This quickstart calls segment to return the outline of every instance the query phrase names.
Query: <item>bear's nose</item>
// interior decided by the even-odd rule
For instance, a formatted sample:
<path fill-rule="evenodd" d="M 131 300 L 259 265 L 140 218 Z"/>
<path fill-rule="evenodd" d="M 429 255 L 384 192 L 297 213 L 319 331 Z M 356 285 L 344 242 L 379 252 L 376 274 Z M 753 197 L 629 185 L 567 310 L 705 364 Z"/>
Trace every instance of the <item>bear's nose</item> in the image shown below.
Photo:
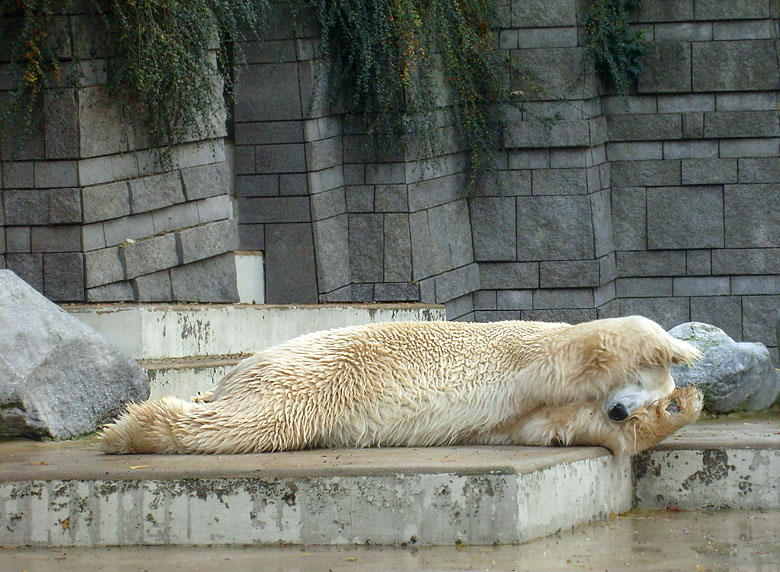
<path fill-rule="evenodd" d="M 617 403 L 608 411 L 608 415 L 611 420 L 618 421 L 622 421 L 628 418 L 629 414 L 627 408 L 621 403 Z"/>

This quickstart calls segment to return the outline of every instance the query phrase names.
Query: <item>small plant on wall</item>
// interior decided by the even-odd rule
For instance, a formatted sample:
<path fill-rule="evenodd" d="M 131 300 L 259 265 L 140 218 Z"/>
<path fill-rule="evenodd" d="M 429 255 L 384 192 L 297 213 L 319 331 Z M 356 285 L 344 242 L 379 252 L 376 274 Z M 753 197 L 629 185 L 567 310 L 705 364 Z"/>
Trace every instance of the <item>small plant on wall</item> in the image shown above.
<path fill-rule="evenodd" d="M 620 95 L 627 95 L 630 85 L 639 75 L 643 68 L 641 59 L 645 51 L 642 30 L 638 31 L 631 35 L 629 27 L 629 11 L 636 9 L 641 5 L 641 0 L 592 0 L 584 24 L 588 52 L 592 55 L 597 70 L 605 81 L 612 84 Z"/>

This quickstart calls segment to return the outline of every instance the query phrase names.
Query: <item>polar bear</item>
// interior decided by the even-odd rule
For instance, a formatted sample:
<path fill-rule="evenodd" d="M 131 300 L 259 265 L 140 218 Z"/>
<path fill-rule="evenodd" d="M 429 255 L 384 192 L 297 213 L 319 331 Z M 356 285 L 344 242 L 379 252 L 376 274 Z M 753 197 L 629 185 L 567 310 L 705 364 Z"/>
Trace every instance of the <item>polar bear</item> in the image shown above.
<path fill-rule="evenodd" d="M 635 315 L 577 324 L 508 321 L 488 323 L 433 322 L 389 322 L 341 328 L 304 335 L 246 358 L 219 382 L 214 392 L 186 401 L 170 397 L 128 405 L 126 413 L 101 431 L 101 449 L 107 453 L 202 453 L 221 454 L 295 450 L 322 447 L 423 446 L 467 444 L 498 445 L 601 445 L 618 455 L 639 453 L 697 418 L 702 406 L 702 396 L 694 387 L 676 388 L 668 369 L 671 363 L 690 362 L 698 357 L 697 349 L 668 335 L 656 322 Z"/>

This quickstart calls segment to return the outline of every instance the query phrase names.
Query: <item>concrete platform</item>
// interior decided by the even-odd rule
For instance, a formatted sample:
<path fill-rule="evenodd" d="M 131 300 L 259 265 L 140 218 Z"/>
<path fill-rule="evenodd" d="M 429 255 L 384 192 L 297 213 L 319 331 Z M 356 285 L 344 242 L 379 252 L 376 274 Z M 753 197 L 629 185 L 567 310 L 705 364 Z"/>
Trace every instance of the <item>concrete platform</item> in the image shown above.
<path fill-rule="evenodd" d="M 218 356 L 241 353 L 254 353 L 302 334 L 319 330 L 374 322 L 443 320 L 447 318 L 443 306 L 418 304 L 281 305 L 217 304 L 69 304 L 61 306 L 68 312 L 90 325 L 115 345 L 137 360 L 153 360 L 202 356 Z"/>
<path fill-rule="evenodd" d="M 703 420 L 633 461 L 633 488 L 631 459 L 615 458 L 602 448 L 471 447 L 340 450 L 316 450 L 273 454 L 206 456 L 104 456 L 96 450 L 94 439 L 57 443 L 18 441 L 0 443 L 0 521 L 2 545 L 58 546 L 260 544 L 517 544 L 630 510 L 634 493 L 638 506 L 714 507 L 778 509 L 780 484 L 780 416 L 747 419 Z"/>

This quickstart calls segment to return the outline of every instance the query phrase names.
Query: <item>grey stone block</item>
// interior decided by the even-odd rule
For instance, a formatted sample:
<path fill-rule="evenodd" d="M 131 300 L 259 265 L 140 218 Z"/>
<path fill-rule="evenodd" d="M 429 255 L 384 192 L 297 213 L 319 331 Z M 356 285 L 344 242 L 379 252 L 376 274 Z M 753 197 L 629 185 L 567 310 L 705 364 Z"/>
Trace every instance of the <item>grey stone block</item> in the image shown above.
<path fill-rule="evenodd" d="M 84 253 L 85 273 L 85 285 L 87 289 L 103 285 L 121 281 L 124 279 L 124 269 L 119 254 L 119 250 L 116 246 L 111 248 L 101 249 Z"/>
<path fill-rule="evenodd" d="M 192 204 L 196 207 L 197 215 L 197 219 L 200 224 L 228 218 L 234 218 L 233 213 L 233 205 L 230 197 L 226 195 L 219 195 L 217 196 L 182 205 L 177 205 L 169 209 L 187 208 Z M 196 222 L 191 225 L 181 225 L 177 228 L 182 228 L 185 226 L 193 226 Z M 165 212 L 166 208 L 158 212 Z"/>
<path fill-rule="evenodd" d="M 612 214 L 615 246 L 619 250 L 644 250 L 646 246 L 646 189 L 642 187 L 615 187 L 612 191 Z"/>
<path fill-rule="evenodd" d="M 344 181 L 346 185 L 361 185 L 365 184 L 365 165 L 361 164 L 349 164 L 347 165 L 343 165 Z"/>
<path fill-rule="evenodd" d="M 176 244 L 181 264 L 188 264 L 195 261 L 216 256 L 222 253 L 235 250 L 238 246 L 238 239 L 235 219 L 228 219 L 182 230 L 175 233 L 176 239 Z"/>
<path fill-rule="evenodd" d="M 604 305 L 615 301 L 617 296 L 616 293 L 616 285 L 614 280 L 601 286 L 594 288 L 593 292 L 594 296 L 594 303 L 595 307 L 600 309 L 600 314 L 603 313 L 601 309 Z"/>
<path fill-rule="evenodd" d="M 654 186 L 680 185 L 681 181 L 681 164 L 679 160 L 662 160 L 660 161 L 616 161 L 611 164 L 611 181 L 614 186 L 621 187 Z"/>
<path fill-rule="evenodd" d="M 341 136 L 331 137 L 332 138 L 323 139 L 306 143 L 305 148 L 306 165 L 309 170 L 315 171 L 329 168 L 342 163 L 343 159 Z"/>
<path fill-rule="evenodd" d="M 766 0 L 742 0 L 738 2 L 724 2 L 720 0 L 696 0 L 695 18 L 698 20 L 726 20 L 737 19 L 766 18 L 770 16 L 770 3 Z"/>
<path fill-rule="evenodd" d="M 664 155 L 664 159 L 668 159 L 672 160 L 676 159 L 705 158 L 716 158 L 718 155 L 718 141 L 673 141 L 663 143 Z"/>
<path fill-rule="evenodd" d="M 709 22 L 684 22 L 682 23 L 657 23 L 654 27 L 654 39 L 658 41 L 711 41 L 713 38 L 713 25 Z"/>
<path fill-rule="evenodd" d="M 239 250 L 259 250 L 261 251 L 265 249 L 265 232 L 264 234 L 265 225 L 261 224 L 238 224 L 239 246 Z"/>
<path fill-rule="evenodd" d="M 704 114 L 700 112 L 690 112 L 683 115 L 683 138 L 688 139 L 700 139 L 704 137 Z"/>
<path fill-rule="evenodd" d="M 573 148 L 571 149 L 550 149 L 550 167 L 553 169 L 560 169 L 583 168 L 592 166 L 591 155 L 591 148 Z"/>
<path fill-rule="evenodd" d="M 548 149 L 530 149 L 510 150 L 508 153 L 508 163 L 509 169 L 515 170 L 528 169 L 544 169 L 550 167 L 550 154 Z M 521 193 L 524 194 L 531 194 L 529 193 Z"/>
<path fill-rule="evenodd" d="M 171 281 L 170 270 L 164 270 L 135 278 L 132 282 L 134 288 L 135 296 L 139 302 L 162 302 L 174 300 Z M 194 301 L 189 298 L 188 301 Z"/>
<path fill-rule="evenodd" d="M 523 310 L 521 314 L 521 319 L 529 321 L 554 322 L 560 322 L 572 324 L 576 324 L 595 320 L 598 316 L 596 309 L 578 309 L 562 308 L 560 309 L 530 310 Z"/>
<path fill-rule="evenodd" d="M 473 239 L 474 258 L 478 261 L 498 261 L 503 260 L 512 261 L 516 259 L 516 214 L 515 199 L 510 197 L 506 198 L 502 197 L 489 198 L 475 197 L 471 202 L 470 208 Z"/>
<path fill-rule="evenodd" d="M 125 181 L 107 184 L 87 187 L 82 188 L 83 198 L 84 223 L 88 223 L 106 220 L 129 215 L 131 211 L 130 207 L 129 186 Z"/>
<path fill-rule="evenodd" d="M 539 263 L 533 262 L 531 263 L 480 263 L 481 282 L 482 288 L 491 290 L 494 289 L 520 289 L 539 288 L 540 276 Z"/>
<path fill-rule="evenodd" d="M 466 200 L 459 200 L 427 210 L 434 258 L 438 267 L 441 271 L 465 265 L 474 262 L 473 243 L 468 206 Z"/>
<path fill-rule="evenodd" d="M 738 274 L 780 274 L 780 248 L 762 248 L 760 249 L 725 249 L 712 251 L 712 273 L 721 275 Z"/>
<path fill-rule="evenodd" d="M 759 137 L 775 137 L 780 136 L 780 117 L 777 111 L 735 111 L 731 112 L 713 112 L 705 114 L 705 137 L 710 138 L 725 137 L 729 138 L 748 137 L 752 138 Z"/>
<path fill-rule="evenodd" d="M 585 169 L 546 169 L 532 171 L 532 187 L 534 195 L 557 195 L 586 194 L 588 191 Z"/>
<path fill-rule="evenodd" d="M 130 279 L 175 266 L 179 263 L 177 253 L 175 236 L 171 234 L 154 237 L 123 245 L 119 249 L 120 255 L 123 261 L 125 269 L 125 278 Z"/>
<path fill-rule="evenodd" d="M 584 49 L 577 47 L 563 47 L 561 48 L 550 48 L 511 50 L 512 63 L 535 79 L 533 100 L 577 99 L 595 96 L 596 88 L 595 77 L 591 76 L 584 65 L 585 58 Z M 512 89 L 526 89 L 525 84 L 512 85 Z"/>
<path fill-rule="evenodd" d="M 742 296 L 743 322 L 743 340 L 754 342 L 759 342 L 769 345 L 777 343 L 776 332 L 776 324 L 778 316 L 778 308 L 780 308 L 780 296 Z"/>
<path fill-rule="evenodd" d="M 686 271 L 688 275 L 708 275 L 712 273 L 712 251 L 708 250 L 689 250 L 686 254 Z"/>
<path fill-rule="evenodd" d="M 659 95 L 657 99 L 658 113 L 700 112 L 715 111 L 716 107 L 716 100 L 714 94 L 685 94 L 681 95 Z"/>
<path fill-rule="evenodd" d="M 374 212 L 374 186 L 348 186 L 346 189 L 346 201 L 348 213 L 361 213 Z"/>
<path fill-rule="evenodd" d="M 768 157 L 764 158 L 739 158 L 739 183 L 776 183 L 780 178 L 780 157 Z"/>
<path fill-rule="evenodd" d="M 437 303 L 444 303 L 464 295 L 469 294 L 480 289 L 480 273 L 477 265 L 472 263 L 438 275 L 434 277 L 436 292 L 436 299 Z"/>
<path fill-rule="evenodd" d="M 512 30 L 504 30 L 501 34 L 503 40 L 505 34 L 512 34 L 509 45 L 503 46 L 502 44 L 502 49 L 529 48 L 546 48 L 569 47 L 577 46 L 577 28 L 573 26 L 571 27 L 543 28 L 523 28 Z"/>
<path fill-rule="evenodd" d="M 345 195 L 343 187 L 339 188 L 324 192 L 312 195 L 310 198 L 311 212 L 313 220 L 323 220 L 341 214 L 347 213 Z"/>
<path fill-rule="evenodd" d="M 408 212 L 408 194 L 407 185 L 403 184 L 397 184 L 395 185 L 377 185 L 375 189 L 375 208 L 376 212 Z"/>
<path fill-rule="evenodd" d="M 76 252 L 69 252 L 65 253 L 44 253 L 44 295 L 52 301 L 62 302 L 66 301 L 73 302 L 85 300 L 84 285 L 84 267 L 83 254 Z"/>
<path fill-rule="evenodd" d="M 252 121 L 269 121 L 299 119 L 303 116 L 298 82 L 289 80 L 298 76 L 298 67 L 296 63 L 249 65 L 243 68 L 239 79 L 241 87 L 237 95 L 235 106 L 235 120 L 241 122 Z"/>
<path fill-rule="evenodd" d="M 618 276 L 622 278 L 629 277 L 641 277 L 686 276 L 686 252 L 679 250 L 670 250 L 668 251 L 648 251 L 626 252 L 617 252 L 616 257 Z"/>
<path fill-rule="evenodd" d="M 410 228 L 408 215 L 403 213 L 385 215 L 384 220 L 384 281 L 389 282 L 406 282 L 412 279 L 412 258 Z"/>
<path fill-rule="evenodd" d="M 770 111 L 776 110 L 776 95 L 772 92 L 739 92 L 737 93 L 721 93 L 715 94 L 717 105 L 717 111 L 757 111 L 761 110 Z"/>
<path fill-rule="evenodd" d="M 693 90 L 698 92 L 717 91 L 741 91 L 772 90 L 778 87 L 778 64 L 773 40 L 741 40 L 694 43 L 692 53 Z M 717 66 L 712 64 L 718 62 Z"/>
<path fill-rule="evenodd" d="M 518 310 L 533 309 L 533 296 L 531 290 L 501 290 L 496 293 L 496 309 L 501 310 Z"/>
<path fill-rule="evenodd" d="M 240 199 L 238 211 L 240 223 L 278 223 L 309 222 L 311 217 L 309 197 L 299 197 L 260 198 L 246 199 Z"/>
<path fill-rule="evenodd" d="M 609 143 L 607 146 L 607 154 L 610 161 L 621 161 L 628 160 L 633 161 L 663 159 L 663 142 L 625 142 L 621 143 L 617 143 Z"/>
<path fill-rule="evenodd" d="M 423 210 L 409 214 L 410 233 L 412 250 L 413 270 L 413 280 L 419 280 L 432 276 L 442 271 L 438 266 L 434 251 L 430 228 L 428 220 L 428 211 Z M 425 291 L 421 289 L 421 295 L 426 295 Z M 423 300 L 428 299 L 423 296 Z M 433 299 L 435 302 L 435 294 Z"/>
<path fill-rule="evenodd" d="M 366 166 L 366 184 L 398 184 L 406 182 L 406 175 L 404 163 L 371 163 Z"/>
<path fill-rule="evenodd" d="M 724 192 L 725 202 L 725 226 L 726 248 L 736 248 L 775 247 L 780 243 L 780 184 L 773 185 L 727 185 Z"/>
<path fill-rule="evenodd" d="M 576 25 L 577 8 L 575 0 L 514 0 L 511 4 L 511 22 L 513 26 L 520 27 L 565 26 Z"/>
<path fill-rule="evenodd" d="M 180 203 L 185 201 L 180 178 L 178 172 L 173 171 L 129 181 L 131 210 L 135 214 L 149 211 Z"/>
<path fill-rule="evenodd" d="M 728 277 L 678 277 L 673 279 L 673 291 L 675 296 L 713 296 L 728 295 L 731 293 L 730 286 L 730 281 Z"/>
<path fill-rule="evenodd" d="M 75 187 L 79 185 L 77 162 L 73 161 L 37 161 L 35 164 L 35 187 L 40 188 Z"/>
<path fill-rule="evenodd" d="M 497 310 L 497 291 L 479 290 L 473 293 L 473 306 L 475 310 Z"/>
<path fill-rule="evenodd" d="M 721 140 L 719 143 L 720 157 L 777 157 L 780 153 L 780 139 L 776 138 L 767 138 L 764 139 Z"/>
<path fill-rule="evenodd" d="M 629 13 L 632 21 L 637 22 L 664 22 L 689 21 L 694 19 L 694 0 L 652 0 L 642 3 L 636 10 Z"/>
<path fill-rule="evenodd" d="M 682 161 L 682 183 L 685 185 L 703 185 L 737 183 L 737 159 L 690 159 Z"/>
<path fill-rule="evenodd" d="M 615 249 L 613 235 L 613 230 L 611 206 L 610 191 L 605 190 L 590 194 L 591 212 L 592 220 L 595 257 L 598 258 L 614 251 Z"/>
<path fill-rule="evenodd" d="M 768 276 L 735 276 L 731 277 L 731 293 L 735 295 L 775 295 L 780 293 L 780 276 L 776 275 Z"/>
<path fill-rule="evenodd" d="M 79 147 L 80 157 L 84 158 L 100 156 L 123 152 L 128 150 L 128 127 L 123 121 L 117 105 L 111 99 L 105 86 L 86 87 L 79 91 Z"/>
<path fill-rule="evenodd" d="M 643 96 L 628 95 L 624 96 L 602 96 L 602 110 L 604 114 L 610 116 L 614 115 L 635 114 L 646 114 L 665 113 L 669 111 L 675 112 L 680 110 L 673 109 L 671 110 L 662 110 L 658 108 L 657 102 L 659 98 L 654 95 L 650 96 Z M 612 121 L 613 117 L 608 117 L 608 124 Z"/>
<path fill-rule="evenodd" d="M 662 139 L 678 139 L 682 137 L 682 125 L 681 114 L 634 114 L 630 115 L 616 115 L 608 117 L 609 141 L 650 141 Z"/>
<path fill-rule="evenodd" d="M 691 321 L 700 322 L 713 325 L 725 331 L 728 336 L 737 341 L 742 341 L 742 310 L 741 301 L 738 296 L 709 296 L 691 298 L 690 303 Z"/>
<path fill-rule="evenodd" d="M 134 301 L 135 299 L 131 283 L 126 282 L 118 282 L 86 290 L 86 301 L 90 303 L 109 302 L 121 302 Z"/>
<path fill-rule="evenodd" d="M 5 255 L 7 269 L 12 271 L 31 286 L 43 294 L 44 288 L 43 265 L 43 254 L 35 253 L 19 253 L 15 254 L 9 253 Z"/>
<path fill-rule="evenodd" d="M 35 186 L 34 171 L 34 162 L 20 162 L 4 161 L 2 169 L 3 183 L 5 189 L 21 189 L 32 188 Z"/>
<path fill-rule="evenodd" d="M 383 215 L 366 215 L 349 215 L 349 241 L 350 263 L 353 282 L 383 282 Z"/>
<path fill-rule="evenodd" d="M 106 247 L 106 244 L 103 225 L 102 223 L 95 223 L 97 224 L 82 225 L 81 229 L 82 239 L 82 247 L 84 251 L 88 251 Z"/>
<path fill-rule="evenodd" d="M 571 121 L 548 122 L 541 120 L 527 120 L 513 123 L 506 126 L 504 132 L 504 145 L 508 148 L 565 147 L 584 147 L 591 145 L 589 122 L 585 120 Z M 514 156 L 510 155 L 510 168 L 518 168 L 514 162 Z"/>
<path fill-rule="evenodd" d="M 522 261 L 543 260 L 573 260 L 594 257 L 594 242 L 590 200 L 587 196 L 572 195 L 559 197 L 547 196 L 517 197 L 517 258 Z"/>
<path fill-rule="evenodd" d="M 599 262 L 596 260 L 581 260 L 577 261 L 544 261 L 540 263 L 540 288 L 574 288 L 593 287 L 599 285 Z"/>
<path fill-rule="evenodd" d="M 317 266 L 318 288 L 320 292 L 327 292 L 331 293 L 350 284 L 351 278 L 348 221 L 348 216 L 344 214 L 316 222 L 312 225 Z"/>
<path fill-rule="evenodd" d="M 236 178 L 236 197 L 262 197 L 275 196 L 279 195 L 279 175 L 275 174 L 269 175 L 238 175 Z"/>
<path fill-rule="evenodd" d="M 648 249 L 706 248 L 720 248 L 724 247 L 723 193 L 721 189 L 716 187 L 670 187 L 654 189 L 648 192 Z"/>
<path fill-rule="evenodd" d="M 35 190 L 4 190 L 3 195 L 4 217 L 6 225 L 41 225 L 49 223 L 49 191 Z"/>
<path fill-rule="evenodd" d="M 79 226 L 52 226 L 40 227 L 36 226 L 31 228 L 31 248 L 33 252 L 76 252 L 81 250 L 81 232 Z"/>
<path fill-rule="evenodd" d="M 75 96 L 75 89 L 57 90 L 56 96 L 54 90 L 44 95 L 44 102 L 46 113 L 44 122 L 46 157 L 50 159 L 68 159 L 77 158 L 79 154 L 78 123 L 78 109 Z"/>
<path fill-rule="evenodd" d="M 660 324 L 663 328 L 668 330 L 677 325 L 686 322 L 690 320 L 689 298 L 673 298 L 662 297 L 658 298 L 625 298 L 619 300 L 620 316 L 641 315 L 649 318 Z"/>
<path fill-rule="evenodd" d="M 618 276 L 616 257 L 615 253 L 611 253 L 598 259 L 599 265 L 599 284 L 602 285 L 615 280 Z"/>
<path fill-rule="evenodd" d="M 16 253 L 27 253 L 31 252 L 30 227 L 5 227 L 5 247 L 1 252 Z"/>
<path fill-rule="evenodd" d="M 307 174 L 283 174 L 279 175 L 279 191 L 282 196 L 296 196 L 307 195 L 309 191 L 309 185 L 307 181 Z"/>
<path fill-rule="evenodd" d="M 668 278 L 659 277 L 657 278 L 619 278 L 616 282 L 616 293 L 618 297 L 623 298 L 656 297 L 673 295 L 673 278 Z"/>
<path fill-rule="evenodd" d="M 276 145 L 264 145 L 255 147 L 256 153 L 256 173 L 300 173 L 305 172 L 307 168 L 306 161 L 305 146 L 302 144 L 280 144 Z"/>
<path fill-rule="evenodd" d="M 181 174 L 183 189 L 186 199 L 191 201 L 224 194 L 230 193 L 230 184 L 229 175 L 226 163 L 220 162 L 201 166 L 182 169 Z"/>
<path fill-rule="evenodd" d="M 141 213 L 143 214 L 109 220 L 102 223 L 105 240 L 104 246 L 113 246 L 124 243 L 129 240 L 139 240 L 154 235 L 154 226 L 152 213 Z M 91 237 L 96 239 L 99 237 Z"/>
<path fill-rule="evenodd" d="M 352 285 L 347 285 L 330 292 L 319 294 L 319 302 L 322 303 L 345 302 L 350 303 L 355 301 L 352 292 Z M 367 285 L 372 287 L 374 285 Z"/>
<path fill-rule="evenodd" d="M 374 284 L 351 284 L 351 297 L 353 302 L 374 302 Z M 427 303 L 433 303 L 434 294 L 431 294 L 427 302 L 421 297 L 421 301 Z M 433 288 L 432 284 L 433 280 L 428 281 L 431 283 L 431 288 Z M 420 288 L 422 291 L 422 283 L 420 283 Z"/>
<path fill-rule="evenodd" d="M 772 37 L 772 25 L 770 19 L 756 21 L 722 22 L 715 22 L 713 25 L 713 40 L 734 40 L 757 39 L 767 39 Z"/>
<path fill-rule="evenodd" d="M 255 152 L 255 146 L 240 145 L 236 145 L 234 149 L 234 167 L 236 175 L 254 174 L 256 173 Z"/>
<path fill-rule="evenodd" d="M 533 291 L 533 309 L 542 310 L 551 309 L 574 308 L 594 308 L 594 303 L 593 290 L 589 288 L 560 288 L 558 289 L 541 289 Z"/>
<path fill-rule="evenodd" d="M 260 145 L 267 144 L 300 143 L 304 143 L 304 135 L 301 121 L 262 121 L 264 122 L 235 123 L 235 141 L 237 145 Z"/>
<path fill-rule="evenodd" d="M 664 41 L 646 43 L 646 51 L 642 59 L 645 69 L 638 79 L 638 93 L 671 93 L 691 91 L 692 82 L 691 75 L 691 44 L 686 42 Z M 704 89 L 698 89 L 695 91 L 709 91 Z"/>
<path fill-rule="evenodd" d="M 82 223 L 82 205 L 81 192 L 79 188 L 58 188 L 49 191 L 49 221 L 54 224 Z"/>
<path fill-rule="evenodd" d="M 380 283 L 375 285 L 374 292 L 374 300 L 378 302 L 410 301 L 414 302 L 419 300 L 419 286 L 415 283 Z"/>
<path fill-rule="evenodd" d="M 427 180 L 423 180 L 409 185 L 408 190 L 409 211 L 414 212 L 424 209 L 434 207 L 460 199 L 465 195 L 465 176 L 460 172 L 459 174 L 439 177 Z M 372 180 L 369 176 L 368 180 Z"/>
<path fill-rule="evenodd" d="M 236 283 L 235 262 L 233 252 L 170 269 L 170 274 L 173 293 L 173 298 L 178 301 L 207 302 L 233 303 L 238 301 L 238 295 Z"/>

